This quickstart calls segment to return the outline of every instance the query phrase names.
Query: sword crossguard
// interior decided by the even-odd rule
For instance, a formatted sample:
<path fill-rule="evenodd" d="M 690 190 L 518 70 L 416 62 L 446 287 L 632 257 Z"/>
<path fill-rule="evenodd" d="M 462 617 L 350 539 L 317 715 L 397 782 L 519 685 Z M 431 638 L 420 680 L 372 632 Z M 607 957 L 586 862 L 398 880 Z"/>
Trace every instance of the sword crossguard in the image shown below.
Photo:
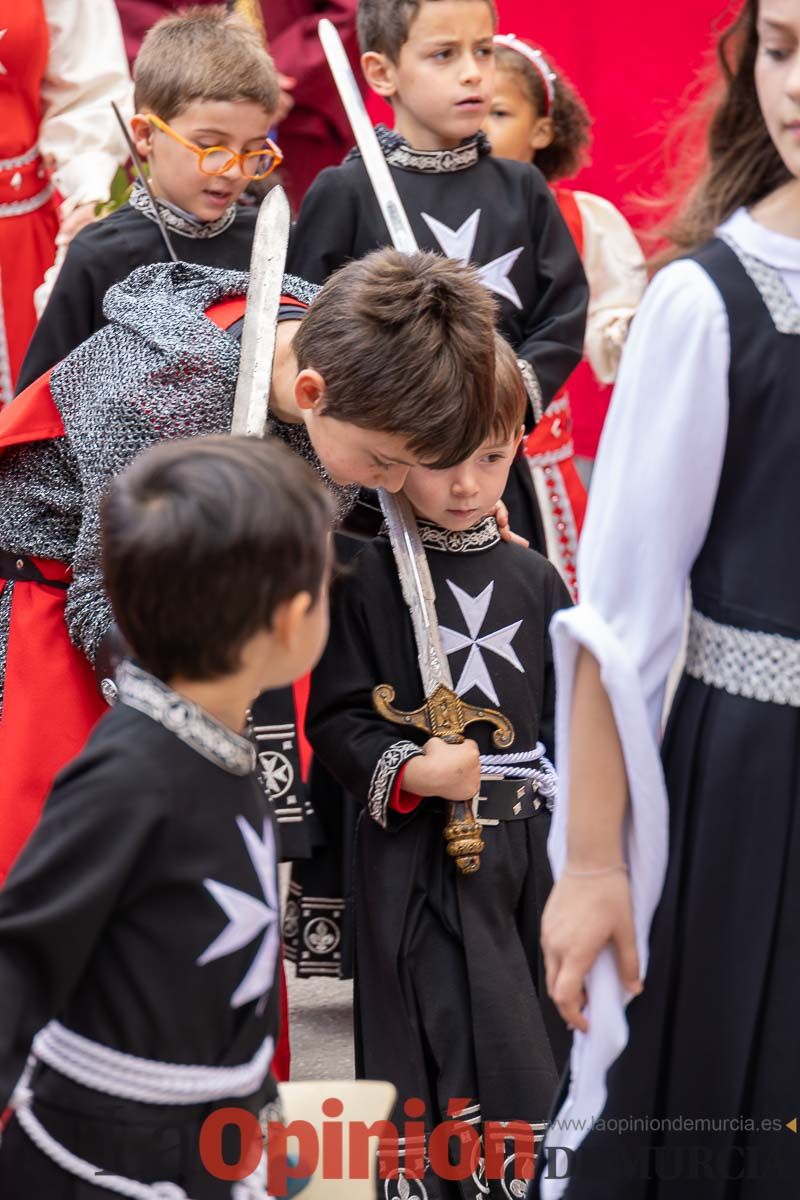
<path fill-rule="evenodd" d="M 453 744 L 463 742 L 468 725 L 478 722 L 486 722 L 494 726 L 492 737 L 495 746 L 503 750 L 512 744 L 515 736 L 512 723 L 500 711 L 465 704 L 455 692 L 444 684 L 440 684 L 419 708 L 408 712 L 396 708 L 393 703 L 396 693 L 392 685 L 382 684 L 373 689 L 373 704 L 380 716 L 393 723 L 413 727 Z M 448 855 L 454 858 L 459 873 L 466 875 L 476 872 L 480 865 L 480 855 L 484 847 L 480 826 L 470 808 L 462 802 L 451 802 L 448 820 L 444 830 Z"/>
<path fill-rule="evenodd" d="M 373 689 L 373 703 L 376 710 L 383 718 L 393 723 L 416 728 L 450 743 L 458 743 L 464 740 L 465 732 L 469 725 L 478 722 L 486 722 L 494 726 L 492 737 L 494 745 L 499 749 L 506 749 L 512 745 L 515 735 L 512 722 L 498 710 L 468 705 L 450 688 L 441 683 L 418 709 L 406 711 L 394 707 L 395 690 L 391 685 L 381 684 Z"/>

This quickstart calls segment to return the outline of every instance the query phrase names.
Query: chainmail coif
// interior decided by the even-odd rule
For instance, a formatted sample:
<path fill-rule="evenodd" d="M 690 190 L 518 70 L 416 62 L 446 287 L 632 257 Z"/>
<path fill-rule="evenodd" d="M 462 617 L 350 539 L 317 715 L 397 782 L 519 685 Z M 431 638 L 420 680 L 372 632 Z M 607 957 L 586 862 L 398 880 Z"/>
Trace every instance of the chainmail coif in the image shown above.
<path fill-rule="evenodd" d="M 73 567 L 73 580 L 67 595 L 66 619 L 71 640 L 93 660 L 112 616 L 103 588 L 100 561 L 100 501 L 112 478 L 146 447 L 160 441 L 229 432 L 239 363 L 240 341 L 205 318 L 204 311 L 219 300 L 246 292 L 248 274 L 182 263 L 144 265 L 107 292 L 103 308 L 110 323 L 76 349 L 52 371 L 51 392 L 65 425 L 66 439 L 22 446 L 0 457 L 0 487 L 10 503 L 0 518 L 0 546 L 9 551 L 58 559 Z M 271 431 L 323 471 L 313 453 L 304 427 L 270 422 Z M 284 278 L 284 291 L 308 304 L 320 289 L 290 275 Z M 357 488 L 339 491 L 340 512 L 353 503 Z M 0 627 L 0 677 L 2 673 L 4 631 Z"/>

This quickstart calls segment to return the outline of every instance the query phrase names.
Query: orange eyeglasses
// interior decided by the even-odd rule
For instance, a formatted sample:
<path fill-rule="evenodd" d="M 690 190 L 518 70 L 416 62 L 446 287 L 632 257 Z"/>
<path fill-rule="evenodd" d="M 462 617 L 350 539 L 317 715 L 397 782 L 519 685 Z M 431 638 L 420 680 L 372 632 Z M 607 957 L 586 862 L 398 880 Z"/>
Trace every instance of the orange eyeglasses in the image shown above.
<path fill-rule="evenodd" d="M 255 151 L 240 153 L 224 146 L 200 147 L 185 138 L 154 114 L 148 114 L 147 119 L 155 127 L 198 156 L 200 171 L 209 176 L 220 176 L 227 172 L 236 163 L 245 179 L 256 180 L 266 178 L 283 162 L 283 155 L 278 146 L 270 139 L 266 137 L 264 147 Z"/>

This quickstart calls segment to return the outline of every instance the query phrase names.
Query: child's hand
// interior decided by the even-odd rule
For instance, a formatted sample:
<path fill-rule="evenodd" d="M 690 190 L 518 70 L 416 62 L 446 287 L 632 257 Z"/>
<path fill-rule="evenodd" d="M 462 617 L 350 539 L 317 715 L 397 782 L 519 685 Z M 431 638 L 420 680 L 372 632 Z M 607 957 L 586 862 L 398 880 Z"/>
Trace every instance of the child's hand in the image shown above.
<path fill-rule="evenodd" d="M 449 744 L 437 738 L 432 738 L 424 745 L 424 754 L 408 761 L 402 783 L 405 790 L 423 796 L 438 796 L 451 801 L 470 801 L 479 790 L 481 775 L 480 756 L 477 744 L 470 738 L 459 744 Z"/>
<path fill-rule="evenodd" d="M 493 514 L 497 523 L 500 535 L 503 540 L 529 548 L 529 542 L 521 536 L 514 533 L 510 527 L 508 510 L 503 501 L 499 500 L 496 505 Z"/>

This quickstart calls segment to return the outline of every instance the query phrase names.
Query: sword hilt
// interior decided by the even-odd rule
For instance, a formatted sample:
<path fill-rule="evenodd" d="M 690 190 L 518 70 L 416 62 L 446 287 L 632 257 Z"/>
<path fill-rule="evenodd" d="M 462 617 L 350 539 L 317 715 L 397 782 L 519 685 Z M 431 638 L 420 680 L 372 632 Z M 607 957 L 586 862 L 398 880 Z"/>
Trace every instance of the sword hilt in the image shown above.
<path fill-rule="evenodd" d="M 380 716 L 393 723 L 419 729 L 450 744 L 458 744 L 464 741 L 466 728 L 475 722 L 487 722 L 495 727 L 491 738 L 498 749 L 506 749 L 514 742 L 513 724 L 498 710 L 473 706 L 465 703 L 453 690 L 442 683 L 435 690 L 417 710 L 404 711 L 394 707 L 395 690 L 391 685 L 383 684 L 373 689 L 373 704 Z M 470 874 L 479 870 L 481 853 L 484 848 L 480 827 L 470 805 L 462 801 L 450 802 L 450 811 L 444 834 L 447 844 L 447 853 L 455 859 L 457 868 L 461 874 Z"/>

